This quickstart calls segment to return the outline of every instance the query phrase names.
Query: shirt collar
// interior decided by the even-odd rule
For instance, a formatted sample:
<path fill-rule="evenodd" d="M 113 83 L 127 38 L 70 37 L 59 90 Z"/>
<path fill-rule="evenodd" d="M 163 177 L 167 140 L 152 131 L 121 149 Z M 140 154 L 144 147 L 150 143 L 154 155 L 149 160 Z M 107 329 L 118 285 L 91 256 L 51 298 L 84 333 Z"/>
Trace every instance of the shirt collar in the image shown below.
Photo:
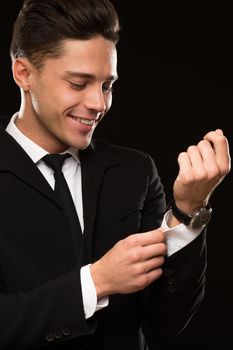
<path fill-rule="evenodd" d="M 28 155 L 32 160 L 34 163 L 38 163 L 48 152 L 34 142 L 29 138 L 22 133 L 17 127 L 15 123 L 15 121 L 18 116 L 18 112 L 12 116 L 12 117 L 6 129 L 7 132 L 15 139 Z M 68 153 L 72 155 L 76 160 L 79 164 L 80 162 L 78 155 L 78 151 L 77 149 L 73 147 L 69 147 L 66 151 L 61 153 Z"/>

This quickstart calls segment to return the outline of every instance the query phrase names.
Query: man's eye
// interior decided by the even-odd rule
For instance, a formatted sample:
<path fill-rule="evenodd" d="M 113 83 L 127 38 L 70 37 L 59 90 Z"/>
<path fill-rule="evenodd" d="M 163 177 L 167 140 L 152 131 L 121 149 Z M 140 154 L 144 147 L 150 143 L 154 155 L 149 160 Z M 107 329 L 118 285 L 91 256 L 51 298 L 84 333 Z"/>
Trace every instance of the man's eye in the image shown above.
<path fill-rule="evenodd" d="M 71 87 L 76 90 L 81 90 L 85 88 L 86 86 L 86 84 L 84 83 L 76 83 L 70 82 Z"/>
<path fill-rule="evenodd" d="M 105 93 L 112 92 L 113 88 L 113 86 L 111 85 L 103 85 L 102 87 L 103 93 Z"/>

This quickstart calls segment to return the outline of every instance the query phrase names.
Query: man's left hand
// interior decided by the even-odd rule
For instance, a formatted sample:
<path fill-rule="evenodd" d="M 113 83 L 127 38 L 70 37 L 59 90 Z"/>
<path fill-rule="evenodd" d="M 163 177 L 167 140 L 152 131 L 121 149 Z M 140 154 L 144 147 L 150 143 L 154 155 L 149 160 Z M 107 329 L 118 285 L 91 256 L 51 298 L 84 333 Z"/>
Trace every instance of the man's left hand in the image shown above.
<path fill-rule="evenodd" d="M 198 144 L 188 147 L 187 151 L 180 153 L 178 157 L 179 173 L 174 183 L 173 191 L 176 204 L 179 209 L 188 214 L 192 214 L 196 210 L 204 206 L 208 203 L 209 198 L 213 191 L 221 182 L 230 170 L 231 164 L 228 142 L 221 129 L 216 129 L 218 130 L 208 132 Z"/>

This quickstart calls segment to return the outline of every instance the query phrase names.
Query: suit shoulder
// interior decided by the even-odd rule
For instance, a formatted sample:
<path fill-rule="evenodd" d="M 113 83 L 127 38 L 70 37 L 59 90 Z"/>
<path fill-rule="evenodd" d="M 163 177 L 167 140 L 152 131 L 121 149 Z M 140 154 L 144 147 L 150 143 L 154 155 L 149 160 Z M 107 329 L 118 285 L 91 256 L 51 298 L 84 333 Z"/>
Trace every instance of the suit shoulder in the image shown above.
<path fill-rule="evenodd" d="M 147 153 L 137 149 L 129 147 L 113 144 L 104 140 L 98 139 L 93 139 L 92 145 L 97 152 L 107 156 L 112 156 L 120 158 L 121 160 L 125 159 L 127 160 L 132 159 L 140 161 L 144 161 L 149 159 L 148 158 L 152 159 L 150 155 Z"/>

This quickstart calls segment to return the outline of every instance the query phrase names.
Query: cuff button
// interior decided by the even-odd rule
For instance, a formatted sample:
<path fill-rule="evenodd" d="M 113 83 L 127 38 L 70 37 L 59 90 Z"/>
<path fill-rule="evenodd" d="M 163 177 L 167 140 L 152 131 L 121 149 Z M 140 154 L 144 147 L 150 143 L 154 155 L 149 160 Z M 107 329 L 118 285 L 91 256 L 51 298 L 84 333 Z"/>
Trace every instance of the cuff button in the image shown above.
<path fill-rule="evenodd" d="M 69 327 L 67 326 L 62 330 L 62 334 L 65 336 L 69 336 L 71 333 L 71 331 Z"/>

